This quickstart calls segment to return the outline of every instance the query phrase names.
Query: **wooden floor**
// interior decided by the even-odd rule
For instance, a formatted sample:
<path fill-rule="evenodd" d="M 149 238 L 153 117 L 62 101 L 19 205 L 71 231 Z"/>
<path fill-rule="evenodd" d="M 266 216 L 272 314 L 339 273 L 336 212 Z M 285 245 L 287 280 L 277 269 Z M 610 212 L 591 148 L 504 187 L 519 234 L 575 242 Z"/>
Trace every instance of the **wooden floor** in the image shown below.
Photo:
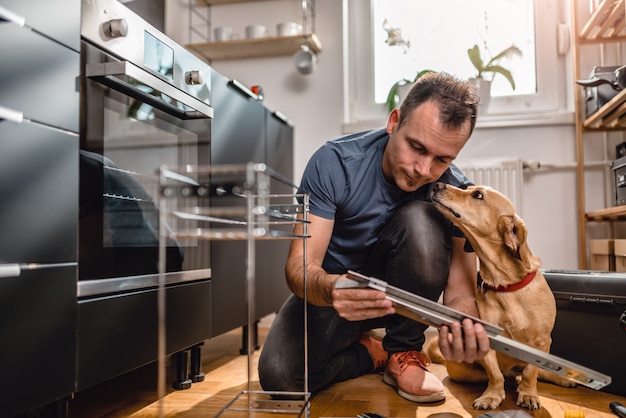
<path fill-rule="evenodd" d="M 237 330 L 207 341 L 202 350 L 204 381 L 195 383 L 187 390 L 168 389 L 167 395 L 159 401 L 156 388 L 157 376 L 156 367 L 150 366 L 135 371 L 94 388 L 78 393 L 69 405 L 69 418 L 126 417 L 158 417 L 161 410 L 164 417 L 213 417 L 220 413 L 222 417 L 277 417 L 299 416 L 295 413 L 266 413 L 243 411 L 221 410 L 242 391 L 248 390 L 248 356 L 239 354 L 242 339 L 241 331 Z M 380 375 L 372 374 L 334 385 L 311 399 L 310 417 L 356 417 L 367 412 L 376 413 L 386 418 L 393 417 L 445 418 L 476 417 L 486 412 L 472 409 L 472 401 L 482 392 L 483 386 L 462 385 L 449 381 L 442 365 L 433 365 L 430 370 L 444 381 L 448 396 L 445 402 L 424 406 L 405 400 L 397 395 L 394 389 L 382 382 Z M 626 398 L 581 387 L 567 389 L 544 383 L 538 383 L 543 408 L 523 416 L 560 418 L 565 416 L 565 411 L 582 411 L 585 418 L 600 417 L 614 417 L 609 408 L 609 402 L 617 401 L 626 406 Z M 515 390 L 511 386 L 507 390 L 507 398 L 498 411 L 521 411 L 515 405 Z M 259 325 L 259 343 L 263 342 L 270 319 L 265 319 Z M 251 387 L 253 391 L 262 391 L 254 374 Z M 168 382 L 173 382 L 175 369 L 168 367 Z M 254 372 L 259 350 L 251 358 Z"/>

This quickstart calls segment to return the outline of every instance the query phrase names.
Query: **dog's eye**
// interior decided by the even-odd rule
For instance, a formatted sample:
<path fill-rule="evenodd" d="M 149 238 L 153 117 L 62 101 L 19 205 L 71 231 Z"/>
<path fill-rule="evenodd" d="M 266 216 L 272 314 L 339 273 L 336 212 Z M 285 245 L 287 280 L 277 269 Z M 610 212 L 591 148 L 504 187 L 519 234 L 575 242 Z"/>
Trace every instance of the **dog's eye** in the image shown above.
<path fill-rule="evenodd" d="M 473 192 L 472 195 L 473 198 L 482 200 L 483 199 L 483 195 L 481 191 L 477 190 Z"/>

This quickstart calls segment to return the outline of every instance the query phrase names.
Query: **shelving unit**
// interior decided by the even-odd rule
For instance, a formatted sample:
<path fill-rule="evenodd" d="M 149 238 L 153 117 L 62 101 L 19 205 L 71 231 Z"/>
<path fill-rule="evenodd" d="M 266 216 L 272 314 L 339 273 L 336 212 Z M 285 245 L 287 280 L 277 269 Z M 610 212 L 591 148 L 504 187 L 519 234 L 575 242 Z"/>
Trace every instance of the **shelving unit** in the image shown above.
<path fill-rule="evenodd" d="M 577 203 L 577 213 L 579 237 L 578 247 L 579 251 L 579 268 L 587 270 L 587 222 L 612 222 L 626 219 L 626 206 L 611 207 L 587 213 L 585 201 L 585 169 L 584 142 L 585 134 L 596 132 L 626 131 L 626 89 L 620 92 L 597 111 L 586 118 L 586 107 L 581 92 L 582 86 L 575 85 L 575 94 L 576 100 L 575 107 L 577 123 L 575 125 L 576 147 Z M 582 21 L 578 13 L 578 5 L 582 0 L 577 0 L 572 3 L 572 19 L 574 31 L 573 57 L 574 61 L 574 78 L 578 80 L 587 78 L 587 74 L 582 74 L 581 70 L 582 46 L 611 44 L 626 42 L 626 6 L 624 0 L 600 0 L 586 21 Z"/>
<path fill-rule="evenodd" d="M 318 55 L 322 50 L 322 45 L 315 32 L 315 0 L 301 0 L 303 34 L 291 36 L 279 36 L 250 39 L 236 39 L 227 41 L 211 42 L 211 34 L 212 22 L 210 10 L 212 6 L 228 5 L 254 2 L 254 0 L 190 0 L 190 33 L 199 34 L 205 42 L 196 42 L 190 43 L 185 47 L 204 57 L 207 61 L 282 56 L 295 54 L 304 45 Z M 194 16 L 202 21 L 207 33 L 203 33 L 194 26 Z M 202 14 L 199 9 L 207 8 L 206 13 Z M 265 2 L 269 0 L 256 0 Z"/>
<path fill-rule="evenodd" d="M 260 162 L 247 164 L 174 167 L 160 167 L 159 172 L 159 331 L 159 371 L 158 375 L 159 399 L 162 400 L 165 394 L 165 336 L 167 332 L 165 321 L 165 312 L 167 308 L 165 301 L 166 248 L 168 240 L 184 241 L 188 244 L 205 240 L 221 241 L 228 240 L 242 240 L 247 242 L 246 260 L 229 260 L 229 262 L 241 262 L 246 264 L 246 301 L 248 330 L 255 323 L 255 240 L 293 240 L 302 239 L 304 247 L 303 268 L 306 272 L 306 242 L 308 235 L 308 194 L 272 194 L 270 189 L 271 183 L 287 185 L 294 191 L 298 187 L 288 179 Z M 254 333 L 247 332 L 248 378 L 248 388 L 240 393 L 227 404 L 217 416 L 232 410 L 237 414 L 243 411 L 296 414 L 306 417 L 310 415 L 310 393 L 308 388 L 307 315 L 306 273 L 304 280 L 304 387 L 302 392 L 273 392 L 252 390 L 253 363 L 251 358 L 255 350 Z M 287 231 L 279 227 L 285 225 L 300 226 L 299 233 Z M 216 199 L 226 204 L 216 205 Z"/>

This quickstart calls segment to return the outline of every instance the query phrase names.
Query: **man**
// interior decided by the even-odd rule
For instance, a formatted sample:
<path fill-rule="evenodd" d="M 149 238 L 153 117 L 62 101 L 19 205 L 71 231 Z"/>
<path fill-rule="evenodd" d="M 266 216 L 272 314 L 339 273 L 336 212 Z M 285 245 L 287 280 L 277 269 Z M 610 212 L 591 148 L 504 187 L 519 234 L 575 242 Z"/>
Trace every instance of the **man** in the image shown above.
<path fill-rule="evenodd" d="M 393 304 L 383 292 L 371 289 L 335 289 L 335 284 L 349 269 L 380 278 L 392 285 L 433 300 L 443 295 L 443 304 L 474 316 L 478 315 L 474 298 L 477 263 L 474 253 L 464 251 L 465 237 L 436 211 L 430 201 L 430 192 L 436 180 L 462 187 L 470 183 L 452 163 L 473 132 L 477 110 L 477 97 L 472 86 L 444 73 L 432 73 L 421 77 L 415 84 L 401 106 L 390 113 L 386 128 L 347 136 L 328 142 L 313 155 L 304 172 L 300 190 L 310 194 L 309 238 L 306 244 L 307 270 L 309 389 L 313 394 L 332 383 L 384 369 L 383 381 L 397 388 L 399 395 L 414 402 L 434 402 L 446 399 L 443 384 L 425 368 L 431 362 L 421 351 L 427 326 L 396 314 Z M 298 392 L 303 390 L 304 363 L 303 306 L 304 247 L 302 240 L 294 240 L 291 245 L 286 267 L 287 282 L 293 293 L 274 319 L 259 360 L 259 377 L 264 390 Z M 483 357 L 489 349 L 489 340 L 483 327 L 467 319 L 439 330 L 441 352 L 450 360 L 471 362 Z M 387 331 L 382 342 L 363 333 L 381 326 Z"/>

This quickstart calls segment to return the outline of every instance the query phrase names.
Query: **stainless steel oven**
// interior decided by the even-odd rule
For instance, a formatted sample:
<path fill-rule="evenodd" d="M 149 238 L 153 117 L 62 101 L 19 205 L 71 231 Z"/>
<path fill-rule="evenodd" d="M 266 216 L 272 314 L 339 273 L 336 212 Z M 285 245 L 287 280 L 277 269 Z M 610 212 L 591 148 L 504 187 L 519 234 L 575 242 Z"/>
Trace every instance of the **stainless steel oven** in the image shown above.
<path fill-rule="evenodd" d="M 78 319 L 78 390 L 156 360 L 156 297 L 158 252 L 157 169 L 162 164 L 173 166 L 210 164 L 210 130 L 213 111 L 210 102 L 211 68 L 121 4 L 113 0 L 83 0 L 81 15 L 81 96 Z M 210 333 L 210 266 L 208 241 L 171 242 L 167 249 L 168 353 L 176 352 L 207 338 Z"/>

